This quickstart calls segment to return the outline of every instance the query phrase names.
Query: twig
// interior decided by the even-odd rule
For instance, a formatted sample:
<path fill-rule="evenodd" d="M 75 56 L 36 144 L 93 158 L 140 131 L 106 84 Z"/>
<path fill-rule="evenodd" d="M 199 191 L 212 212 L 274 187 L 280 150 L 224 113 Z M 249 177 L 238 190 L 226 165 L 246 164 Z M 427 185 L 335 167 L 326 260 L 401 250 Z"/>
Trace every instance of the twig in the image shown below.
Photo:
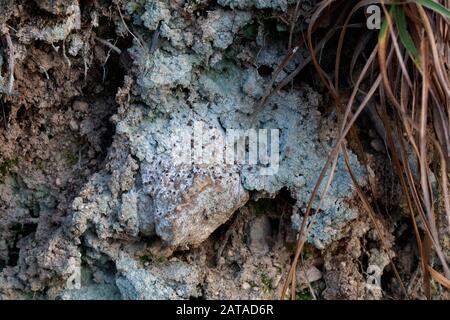
<path fill-rule="evenodd" d="M 294 49 L 290 50 L 288 54 L 274 72 L 270 85 L 267 88 L 263 97 L 252 112 L 251 115 L 251 124 L 254 125 L 257 115 L 261 112 L 265 105 L 271 98 L 275 94 L 292 81 L 312 60 L 312 56 L 310 55 L 304 58 L 302 62 L 297 67 L 293 72 L 286 77 L 279 83 L 275 89 L 272 88 L 280 71 L 285 67 L 299 47 L 295 47 Z M 339 27 L 337 27 L 330 30 L 318 44 L 316 50 L 317 52 L 317 48 L 322 49 L 334 34 Z"/>
<path fill-rule="evenodd" d="M 153 32 L 151 41 L 150 50 L 150 54 L 152 54 L 156 51 L 158 42 L 158 40 L 160 33 L 160 25 L 159 23 L 157 29 Z"/>
<path fill-rule="evenodd" d="M 9 78 L 7 88 L 7 95 L 12 95 L 14 86 L 14 79 L 15 59 L 14 48 L 10 34 L 8 29 L 6 26 L 2 26 L 0 31 L 4 36 L 6 41 L 8 54 L 8 66 Z"/>
<path fill-rule="evenodd" d="M 103 73 L 103 77 L 102 82 L 104 83 L 106 79 L 106 73 L 107 73 L 106 69 L 106 65 L 111 55 L 111 52 L 114 51 L 118 53 L 120 56 L 120 53 L 116 50 L 121 50 L 116 47 L 118 49 L 114 49 L 116 43 L 117 43 L 117 39 L 114 45 L 113 45 L 108 42 L 107 41 L 106 47 L 107 45 L 109 49 L 106 55 L 104 62 L 102 63 Z M 100 40 L 102 40 L 101 38 Z"/>
<path fill-rule="evenodd" d="M 302 1 L 298 0 L 297 0 L 293 16 L 292 17 L 290 24 L 290 29 L 289 36 L 288 49 L 289 51 L 292 47 L 293 33 L 294 33 L 295 25 L 299 17 L 299 13 L 300 5 Z"/>
<path fill-rule="evenodd" d="M 303 259 L 303 255 L 302 253 L 300 260 L 301 258 L 301 263 L 300 265 L 303 273 L 306 280 L 307 285 L 310 292 L 313 298 L 313 300 L 317 300 L 317 297 L 315 293 L 314 289 L 313 289 L 311 284 L 306 270 L 305 267 Z"/>
<path fill-rule="evenodd" d="M 216 265 L 219 265 L 220 258 L 222 257 L 223 252 L 231 237 L 236 231 L 240 226 L 241 222 L 241 217 L 246 215 L 247 214 L 249 209 L 247 208 L 242 208 L 237 211 L 239 212 L 234 216 L 234 217 L 232 222 L 225 234 L 222 238 L 221 240 L 221 244 L 218 249 L 216 255 Z"/>
<path fill-rule="evenodd" d="M 135 34 L 130 30 L 125 22 L 124 18 L 121 11 L 119 4 L 117 4 L 117 8 L 122 22 L 127 31 L 130 33 L 143 49 L 144 47 L 144 46 L 140 40 L 141 39 L 137 38 Z"/>
<path fill-rule="evenodd" d="M 8 124 L 6 116 L 5 108 L 4 104 L 2 100 L 0 100 L 1 106 L 2 104 L 3 118 L 6 130 L 7 128 L 8 130 Z"/>
<path fill-rule="evenodd" d="M 103 39 L 96 36 L 93 38 L 99 42 L 104 45 L 108 47 L 114 51 L 118 54 L 120 55 L 122 52 L 122 50 L 117 47 L 109 42 Z"/>
<path fill-rule="evenodd" d="M 66 54 L 65 39 L 63 41 L 62 47 L 63 45 L 63 56 L 65 59 L 68 65 L 69 69 L 71 68 L 71 62 L 67 55 Z"/>

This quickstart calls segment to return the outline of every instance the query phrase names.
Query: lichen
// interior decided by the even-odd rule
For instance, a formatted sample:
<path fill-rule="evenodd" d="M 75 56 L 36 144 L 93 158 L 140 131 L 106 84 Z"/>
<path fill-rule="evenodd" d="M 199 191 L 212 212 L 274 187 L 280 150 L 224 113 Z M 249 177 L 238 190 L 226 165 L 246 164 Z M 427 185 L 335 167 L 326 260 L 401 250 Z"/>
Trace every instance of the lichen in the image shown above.
<path fill-rule="evenodd" d="M 10 173 L 11 169 L 12 169 L 18 165 L 19 161 L 18 157 L 14 159 L 9 159 L 4 161 L 0 163 L 0 175 L 5 175 Z"/>
<path fill-rule="evenodd" d="M 34 245 L 34 233 L 21 242 L 18 267 L 7 267 L 0 275 L 0 283 L 27 273 L 33 275 L 22 291 L 44 292 L 51 280 L 52 289 L 44 294 L 54 298 L 106 297 L 129 299 L 187 299 L 201 295 L 197 287 L 206 277 L 221 278 L 216 269 L 207 275 L 200 262 L 192 263 L 171 257 L 175 250 L 188 253 L 211 240 L 211 235 L 234 216 L 239 220 L 250 198 L 274 198 L 285 189 L 295 202 L 292 220 L 295 234 L 316 181 L 334 143 L 336 120 L 333 114 L 323 115 L 318 111 L 323 97 L 306 84 L 297 84 L 291 89 L 278 91 L 259 111 L 256 107 L 272 83 L 271 73 L 287 53 L 285 38 L 288 29 L 268 27 L 265 18 L 269 10 L 285 11 L 292 1 L 177 1 L 122 1 L 119 5 L 125 18 L 115 15 L 114 24 L 118 35 L 126 35 L 134 40 L 130 49 L 122 49 L 121 59 L 128 55 L 133 59 L 126 82 L 117 95 L 119 110 L 112 118 L 114 136 L 102 165 L 89 172 L 87 181 L 71 195 L 71 201 L 61 210 L 57 190 L 42 190 L 37 182 L 46 178 L 43 172 L 36 173 L 39 177 L 20 185 L 20 195 L 15 195 L 12 182 L 0 185 L 2 202 L 19 202 L 16 218 L 23 221 L 37 206 L 41 211 L 38 219 L 30 220 L 49 234 Z M 269 173 L 267 163 L 256 167 L 247 163 L 217 161 L 211 163 L 184 158 L 183 151 L 192 144 L 190 137 L 198 126 L 204 129 L 203 147 L 208 150 L 220 150 L 232 130 L 277 130 L 279 140 L 276 169 Z M 320 211 L 315 214 L 315 222 L 307 240 L 321 250 L 342 237 L 344 225 L 358 217 L 359 211 L 352 203 L 355 193 L 344 162 L 340 158 L 330 191 Z M 80 13 L 77 1 L 67 7 L 49 7 L 47 1 L 39 1 L 41 7 L 51 13 L 64 15 L 64 20 L 56 19 L 41 25 L 25 25 L 17 31 L 17 38 L 23 45 L 39 40 L 49 44 L 67 40 L 69 59 L 74 59 L 87 49 L 83 44 L 84 35 L 80 32 Z M 250 230 L 245 236 L 243 226 L 236 238 L 246 247 L 242 256 L 257 256 L 265 266 L 271 265 L 269 235 L 272 231 L 271 220 L 261 213 L 249 222 Z M 246 265 L 242 281 L 262 292 L 253 291 L 248 295 L 274 295 L 280 281 L 281 266 L 262 272 L 253 260 Z M 61 170 L 79 171 L 83 158 L 77 145 L 58 145 L 58 157 L 46 157 L 46 166 L 50 166 L 52 159 L 64 160 Z M 96 124 L 88 118 L 79 119 L 69 127 L 55 115 L 51 120 L 79 133 L 83 141 L 98 140 Z M 304 61 L 303 51 L 299 50 L 274 80 L 276 85 Z M 82 282 L 78 289 L 68 285 L 82 265 L 95 278 L 95 282 Z M 354 154 L 349 153 L 354 172 L 364 186 L 363 172 Z M 80 102 L 66 111 L 85 113 L 89 106 Z M 40 53 L 49 66 L 45 71 L 59 69 L 45 53 Z M 48 132 L 42 132 L 43 140 L 50 140 Z M 264 143 L 276 147 L 274 139 Z M 215 285 L 210 283 L 209 296 Z M 66 99 L 72 101 L 77 92 Z M 217 255 L 218 265 L 223 256 Z M 96 54 L 104 56 L 101 48 Z M 39 273 L 48 280 L 39 279 Z"/>

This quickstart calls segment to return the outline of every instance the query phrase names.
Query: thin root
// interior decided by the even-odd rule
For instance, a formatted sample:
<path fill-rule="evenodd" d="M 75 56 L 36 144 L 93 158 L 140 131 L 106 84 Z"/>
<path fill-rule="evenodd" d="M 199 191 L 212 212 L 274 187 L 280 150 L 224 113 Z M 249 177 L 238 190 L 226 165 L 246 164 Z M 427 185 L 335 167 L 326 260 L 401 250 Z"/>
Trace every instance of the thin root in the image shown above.
<path fill-rule="evenodd" d="M 103 39 L 96 36 L 95 35 L 95 40 L 96 40 L 102 44 L 106 46 L 114 51 L 118 54 L 120 55 L 122 52 L 122 50 L 117 47 L 109 42 Z"/>
<path fill-rule="evenodd" d="M 7 27 L 3 26 L 0 31 L 2 32 L 6 41 L 8 56 L 8 70 L 9 76 L 6 94 L 10 96 L 13 92 L 14 84 L 14 79 L 15 59 L 14 48 L 11 37 L 9 33 L 9 31 Z"/>

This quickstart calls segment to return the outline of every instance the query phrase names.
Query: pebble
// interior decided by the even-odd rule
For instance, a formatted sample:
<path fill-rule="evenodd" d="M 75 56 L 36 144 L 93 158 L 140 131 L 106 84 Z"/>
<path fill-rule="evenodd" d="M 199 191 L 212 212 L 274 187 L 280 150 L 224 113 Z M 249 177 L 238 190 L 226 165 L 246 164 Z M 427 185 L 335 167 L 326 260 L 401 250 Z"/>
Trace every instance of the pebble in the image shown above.
<path fill-rule="evenodd" d="M 226 261 L 224 257 L 220 257 L 217 263 L 219 265 L 224 265 Z"/>
<path fill-rule="evenodd" d="M 249 290 L 251 287 L 249 283 L 245 282 L 242 284 L 242 289 L 245 290 Z"/>
<path fill-rule="evenodd" d="M 277 275 L 273 280 L 272 282 L 272 286 L 273 288 L 277 288 L 280 283 L 280 282 L 282 278 L 282 276 L 281 275 Z"/>
<path fill-rule="evenodd" d="M 88 111 L 89 107 L 88 103 L 82 101 L 78 101 L 78 100 L 74 102 L 72 106 L 75 111 L 86 113 Z"/>
<path fill-rule="evenodd" d="M 78 131 L 79 127 L 76 121 L 72 119 L 69 122 L 69 126 L 72 131 Z"/>

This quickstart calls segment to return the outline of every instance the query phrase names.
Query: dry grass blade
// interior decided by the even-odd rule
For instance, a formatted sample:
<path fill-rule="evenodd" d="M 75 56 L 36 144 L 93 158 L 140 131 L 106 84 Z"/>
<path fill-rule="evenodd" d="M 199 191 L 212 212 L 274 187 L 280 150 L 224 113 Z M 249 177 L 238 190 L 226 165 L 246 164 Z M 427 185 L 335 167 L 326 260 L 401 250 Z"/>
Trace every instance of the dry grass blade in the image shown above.
<path fill-rule="evenodd" d="M 297 47 L 290 49 L 286 56 L 273 72 L 271 81 L 266 90 L 263 96 L 252 112 L 251 123 L 254 124 L 256 117 L 262 110 L 266 104 L 271 98 L 275 94 L 285 87 L 310 63 L 317 52 L 321 51 L 336 32 L 340 27 L 333 27 L 327 33 L 320 41 L 313 50 L 315 54 L 311 54 L 307 57 L 304 57 L 302 62 L 296 67 L 296 69 L 287 76 L 273 89 L 274 84 L 281 71 L 285 68 L 299 48 Z M 344 15 L 341 15 L 338 20 L 336 24 L 339 26 L 345 17 Z"/>
<path fill-rule="evenodd" d="M 389 68 L 386 62 L 385 56 L 386 49 L 389 43 L 389 39 L 387 31 L 393 29 L 392 23 L 388 11 L 384 6 L 386 17 L 386 29 L 382 31 L 379 42 L 380 47 L 379 56 L 380 71 L 383 77 L 384 87 L 390 99 L 390 101 L 396 108 L 404 122 L 414 127 L 414 131 L 408 129 L 408 125 L 405 125 L 406 133 L 411 144 L 418 158 L 419 162 L 421 193 L 420 199 L 416 199 L 416 207 L 420 207 L 423 202 L 426 214 L 425 225 L 427 225 L 433 245 L 447 277 L 449 277 L 447 261 L 440 245 L 438 231 L 436 225 L 430 184 L 427 158 L 428 112 L 428 95 L 431 90 L 428 67 L 431 65 L 436 72 L 440 82 L 445 81 L 445 77 L 442 71 L 441 63 L 437 56 L 437 48 L 435 42 L 434 35 L 430 35 L 433 39 L 425 42 L 430 45 L 433 58 L 431 62 L 428 59 L 428 47 L 424 42 L 433 31 L 427 15 L 422 7 L 418 5 L 418 10 L 426 32 L 427 38 L 422 33 L 419 38 L 421 42 L 421 51 L 422 65 L 418 71 L 422 73 L 422 81 L 412 87 L 421 89 L 422 96 L 420 97 L 421 105 L 419 106 L 420 114 L 419 122 L 417 125 L 414 120 L 414 112 L 412 113 L 413 117 L 409 116 L 403 104 L 398 101 L 393 91 L 388 73 Z M 411 179 L 407 187 L 415 189 L 413 179 Z M 417 148 L 416 143 L 415 133 L 418 133 L 419 145 Z M 448 84 L 442 86 L 445 93 Z"/>
<path fill-rule="evenodd" d="M 439 283 L 449 290 L 450 290 L 450 280 L 442 275 L 431 267 L 431 266 L 428 265 L 428 269 L 432 277 Z"/>
<path fill-rule="evenodd" d="M 438 215 L 445 214 L 450 232 L 450 201 L 448 176 L 450 164 L 450 86 L 448 69 L 450 65 L 450 39 L 449 24 L 450 12 L 444 5 L 449 6 L 449 2 L 424 0 L 410 2 L 374 1 L 363 0 L 356 2 L 347 12 L 348 16 L 344 20 L 337 47 L 333 83 L 319 64 L 312 38 L 313 31 L 321 16 L 335 1 L 323 0 L 311 18 L 307 34 L 307 41 L 313 63 L 321 80 L 335 101 L 339 126 L 337 141 L 327 160 L 314 188 L 301 225 L 296 253 L 282 293 L 283 298 L 290 283 L 292 296 L 295 289 L 295 269 L 305 243 L 307 235 L 315 216 L 307 223 L 314 202 L 325 177 L 329 174 L 319 198 L 318 210 L 331 183 L 338 156 L 342 152 L 358 194 L 375 227 L 385 248 L 375 217 L 376 213 L 363 190 L 358 184 L 349 164 L 344 138 L 350 133 L 354 136 L 353 127 L 357 118 L 372 99 L 376 91 L 380 88 L 380 100 L 383 107 L 376 125 L 388 145 L 395 170 L 403 191 L 419 250 L 426 297 L 431 298 L 430 277 L 448 289 L 450 278 L 450 271 L 441 243 L 442 234 L 437 224 Z M 345 36 L 353 15 L 363 7 L 375 3 L 382 5 L 385 16 L 377 44 L 361 70 L 357 81 L 353 82 L 353 72 L 364 49 L 360 43 L 357 47 L 350 62 L 352 93 L 346 106 L 342 108 L 339 85 L 339 80 Z M 368 82 L 374 69 L 379 73 L 374 75 L 370 89 L 356 109 L 352 110 L 362 84 Z M 432 174 L 439 175 L 438 183 L 442 196 L 437 198 L 432 183 Z M 430 267 L 435 253 L 444 274 Z M 400 275 L 393 264 L 390 254 L 387 250 L 396 276 L 406 294 Z M 425 236 L 423 242 L 416 215 L 420 218 Z M 437 155 L 433 160 L 429 152 L 433 149 Z M 338 14 L 340 18 L 346 12 Z"/>
<path fill-rule="evenodd" d="M 292 16 L 290 27 L 289 38 L 288 47 L 289 51 L 292 47 L 293 36 L 296 23 L 299 17 L 300 5 L 302 2 L 302 0 L 297 0 L 293 15 Z"/>
<path fill-rule="evenodd" d="M 124 26 L 127 31 L 137 42 L 141 48 L 144 48 L 144 46 L 142 42 L 129 28 L 125 21 L 121 10 L 120 7 L 119 3 L 116 4 L 119 14 L 119 15 Z"/>

